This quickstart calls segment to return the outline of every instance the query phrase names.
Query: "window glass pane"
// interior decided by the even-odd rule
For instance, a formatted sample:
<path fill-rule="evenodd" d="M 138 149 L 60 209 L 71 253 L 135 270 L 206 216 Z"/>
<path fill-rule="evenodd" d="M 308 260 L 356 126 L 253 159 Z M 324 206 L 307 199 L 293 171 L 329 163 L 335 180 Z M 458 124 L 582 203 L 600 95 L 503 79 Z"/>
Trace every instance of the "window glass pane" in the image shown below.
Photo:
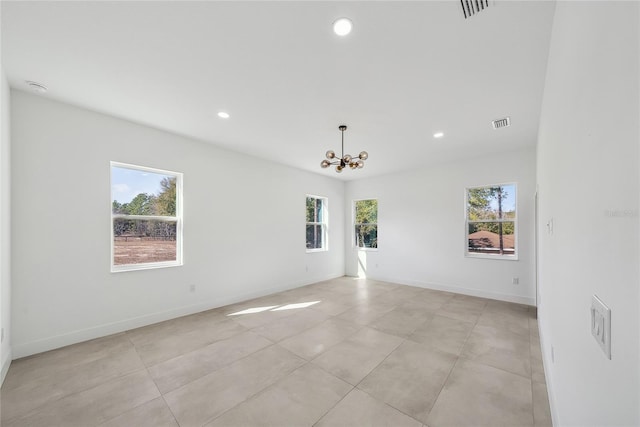
<path fill-rule="evenodd" d="M 355 230 L 356 246 L 364 248 L 377 248 L 377 225 L 355 225 Z"/>
<path fill-rule="evenodd" d="M 314 222 L 315 208 L 315 198 L 311 197 L 307 197 L 306 200 L 306 222 Z"/>
<path fill-rule="evenodd" d="M 323 199 L 316 199 L 315 218 L 315 222 L 324 222 L 324 203 Z"/>
<path fill-rule="evenodd" d="M 148 171 L 112 166 L 112 214 L 171 216 L 176 216 L 177 197 L 176 188 L 176 177 Z"/>
<path fill-rule="evenodd" d="M 373 199 L 368 200 L 361 200 L 355 201 L 355 224 L 377 223 L 377 200 Z"/>
<path fill-rule="evenodd" d="M 163 221 L 141 220 L 126 218 L 115 218 L 113 222 L 114 232 L 114 265 L 122 265 L 172 261 L 176 261 L 177 246 L 176 233 L 177 225 L 175 221 Z"/>
<path fill-rule="evenodd" d="M 468 252 L 473 253 L 493 254 L 502 255 L 515 255 L 515 224 L 512 220 L 503 222 L 474 222 L 468 224 Z"/>
<path fill-rule="evenodd" d="M 468 215 L 468 219 L 472 221 L 485 220 L 510 219 L 515 219 L 516 205 L 516 189 L 514 184 L 501 186 L 474 188 L 468 190 L 468 204 L 467 209 Z"/>
<path fill-rule="evenodd" d="M 307 197 L 306 202 L 306 222 L 323 222 L 324 212 L 324 200 L 320 198 Z"/>
<path fill-rule="evenodd" d="M 323 225 L 309 225 L 309 223 L 306 227 L 306 235 L 307 249 L 323 249 Z"/>

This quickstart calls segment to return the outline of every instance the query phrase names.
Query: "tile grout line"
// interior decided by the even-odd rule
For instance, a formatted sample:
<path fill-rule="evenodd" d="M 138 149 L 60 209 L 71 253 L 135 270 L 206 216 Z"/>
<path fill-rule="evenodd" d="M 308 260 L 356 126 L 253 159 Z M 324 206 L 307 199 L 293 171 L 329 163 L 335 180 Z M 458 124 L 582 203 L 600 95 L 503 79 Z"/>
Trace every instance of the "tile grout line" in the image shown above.
<path fill-rule="evenodd" d="M 418 420 L 412 416 L 404 412 L 404 411 L 373 396 L 372 396 L 364 390 L 360 389 L 358 386 L 368 377 L 394 353 L 401 346 L 408 341 L 408 338 L 400 337 L 398 338 L 402 338 L 402 341 L 377 365 L 363 378 L 353 387 L 356 388 L 360 391 L 370 396 L 375 400 L 382 403 L 419 422 L 422 423 L 422 421 Z"/>
<path fill-rule="evenodd" d="M 203 377 L 228 367 L 233 364 L 250 356 L 261 350 L 274 346 L 277 344 L 265 337 L 264 338 L 272 344 L 256 350 L 238 359 L 227 365 L 223 366 L 184 384 L 180 386 L 167 391 L 165 394 L 161 392 L 155 379 L 148 369 L 170 360 L 175 359 L 202 349 L 217 342 L 221 342 L 226 341 L 236 336 L 251 331 L 248 329 L 242 325 L 239 325 L 244 327 L 245 330 L 230 337 L 207 344 L 199 348 L 149 366 L 143 361 L 135 344 L 129 339 L 141 360 L 149 376 L 154 383 L 155 386 L 176 423 L 179 427 L 180 424 L 171 407 L 166 400 L 165 395 L 181 388 Z M 212 421 L 217 417 L 211 419 L 206 421 L 203 425 Z M 231 409 L 230 407 L 228 410 L 223 412 L 219 416 Z"/>
<path fill-rule="evenodd" d="M 234 364 L 251 356 L 260 351 L 267 349 L 278 344 L 264 338 L 271 343 L 264 347 L 257 349 L 250 353 L 239 358 L 228 364 L 219 367 L 196 378 L 181 385 L 166 391 L 165 393 L 160 393 L 163 395 L 173 392 L 190 384 L 202 378 L 227 368 Z M 152 368 L 166 361 L 147 367 L 147 369 Z M 302 358 L 294 354 L 295 356 L 304 360 L 306 360 Z M 182 356 L 184 355 L 180 355 L 175 357 L 174 359 Z M 290 351 L 280 346 L 279 347 L 285 349 L 283 350 Z M 194 349 L 192 352 L 199 351 Z M 190 354 L 191 352 L 183 354 Z M 167 359 L 168 361 L 173 359 Z M 154 381 L 155 384 L 155 378 Z"/>
<path fill-rule="evenodd" d="M 65 399 L 96 388 L 110 382 L 143 370 L 141 368 L 124 372 L 102 381 L 95 385 L 77 390 L 59 397 L 59 398 L 44 403 L 21 415 L 18 415 L 10 419 L 4 420 L 5 423 L 12 423 L 28 417 L 38 412 L 47 406 L 61 401 Z M 104 358 L 102 357 L 95 360 L 83 363 L 83 365 L 91 363 Z M 135 349 L 129 338 L 124 335 L 132 346 Z M 75 345 L 83 343 L 77 343 L 69 346 L 62 347 L 61 349 Z M 114 336 L 121 334 L 125 332 L 111 334 Z M 44 376 L 47 377 L 53 375 L 53 374 Z M 109 357 L 112 355 L 109 355 L 104 357 Z M 144 363 L 142 363 L 142 364 L 144 368 Z"/>
<path fill-rule="evenodd" d="M 261 336 L 275 344 L 279 344 L 279 343 L 295 336 L 303 333 L 318 326 L 328 320 L 337 316 L 326 315 L 329 316 L 325 319 L 302 330 L 291 335 L 285 337 L 277 341 L 273 341 L 273 340 L 260 334 L 260 333 L 253 330 L 254 329 L 259 328 L 265 326 L 265 325 L 258 326 L 249 330 L 250 331 Z M 327 314 L 325 313 L 321 313 L 325 315 Z M 318 312 L 317 309 L 316 312 Z"/>
<path fill-rule="evenodd" d="M 529 377 L 524 375 L 506 370 L 506 369 L 468 358 L 462 355 L 462 350 L 459 357 L 465 360 L 495 369 L 499 370 L 506 373 L 518 376 L 522 378 L 530 380 L 532 383 L 532 377 L 531 358 L 529 356 L 530 362 L 530 373 Z M 500 329 L 495 327 L 486 325 L 481 325 L 477 323 L 481 316 L 481 314 L 478 318 L 464 344 L 463 345 L 463 350 L 468 340 L 471 336 L 476 326 L 485 327 L 483 326 L 489 327 L 495 329 Z M 524 342 L 525 341 L 529 341 L 529 355 L 531 356 L 530 333 L 528 339 L 518 338 L 517 339 Z M 484 315 L 484 308 L 483 313 Z"/>
<path fill-rule="evenodd" d="M 322 415 L 313 425 L 314 426 L 319 422 L 332 410 L 349 395 L 352 391 L 356 389 L 368 395 L 373 399 L 385 405 L 406 415 L 415 420 L 415 418 L 390 405 L 383 401 L 381 401 L 362 390 L 356 387 L 365 379 L 407 340 L 408 338 L 399 336 L 382 331 L 370 326 L 369 324 L 365 325 L 361 325 L 355 322 L 351 322 L 361 327 L 349 337 L 351 337 L 352 337 L 360 331 L 367 327 L 379 332 L 401 338 L 401 341 L 374 367 L 355 385 L 352 384 L 334 375 L 333 373 L 329 372 L 322 367 L 314 364 L 317 367 L 328 374 L 331 375 L 352 386 L 352 388 L 337 402 Z M 329 348 L 337 346 L 339 344 L 349 340 L 349 338 L 347 338 Z M 314 360 L 330 350 L 328 349 L 315 357 Z M 336 317 L 345 313 L 343 312 L 331 317 Z M 355 306 L 345 311 L 345 312 L 356 307 Z M 398 308 L 399 304 L 393 308 Z M 422 423 L 421 421 L 417 420 L 415 421 Z"/>
<path fill-rule="evenodd" d="M 221 417 L 228 412 L 234 409 L 244 403 L 264 393 L 271 388 L 275 386 L 283 381 L 290 375 L 297 370 L 305 366 L 311 362 L 297 355 L 282 347 L 278 346 L 288 352 L 306 362 L 299 366 L 294 368 L 290 371 L 286 373 L 283 377 L 271 384 L 270 384 L 263 388 L 248 396 L 233 406 L 225 410 L 218 415 L 208 419 L 201 425 L 204 426 Z M 279 344 L 275 343 L 271 346 L 276 346 Z"/>
<path fill-rule="evenodd" d="M 133 347 L 148 376 L 151 380 L 156 388 L 158 392 L 159 396 L 146 402 L 144 402 L 122 413 L 110 418 L 106 420 L 102 423 L 100 425 L 118 417 L 119 416 L 136 409 L 158 398 L 162 398 L 162 399 L 174 420 L 179 427 L 179 424 L 171 408 L 166 401 L 163 394 L 160 390 L 154 378 L 149 371 L 149 367 L 144 363 L 136 345 L 128 335 L 127 338 Z"/>
<path fill-rule="evenodd" d="M 166 400 L 164 395 L 161 392 L 161 397 L 168 410 L 171 415 L 177 426 L 180 426 L 180 424 L 177 419 L 173 411 Z"/>
<path fill-rule="evenodd" d="M 352 386 L 350 390 L 332 406 L 325 411 L 314 423 L 313 421 L 312 427 L 315 426 L 330 412 L 352 392 L 357 387 L 353 386 Z M 352 385 L 351 384 L 339 378 L 332 374 L 327 372 L 328 374 L 333 375 L 333 376 L 350 385 Z M 326 372 L 324 369 L 320 368 L 321 369 L 325 372 Z"/>
<path fill-rule="evenodd" d="M 351 391 L 356 388 L 360 391 L 366 394 L 376 401 L 395 410 L 424 425 L 426 424 L 412 416 L 413 415 L 408 414 L 401 409 L 394 406 L 386 402 L 382 401 L 363 390 L 358 387 L 371 373 L 381 365 L 402 345 L 406 342 L 409 342 L 420 345 L 425 345 L 423 344 L 417 343 L 409 339 L 409 336 L 420 326 L 428 322 L 432 321 L 432 319 L 428 319 L 423 322 L 419 325 L 414 328 L 411 334 L 407 336 L 399 336 L 391 333 L 376 329 L 376 328 L 369 325 L 364 325 L 363 328 L 368 327 L 377 331 L 383 333 L 395 336 L 403 340 L 391 351 L 364 377 L 355 385 Z M 394 308 L 400 307 L 401 303 L 398 303 Z M 432 314 L 434 314 L 438 310 L 433 310 Z M 437 399 L 437 396 L 434 400 L 434 406 Z M 450 375 L 451 370 L 447 377 Z M 446 378 L 445 381 L 443 384 L 446 383 Z M 439 396 L 440 391 L 437 395 Z M 430 413 L 431 407 L 429 411 Z M 457 363 L 457 356 L 456 361 Z"/>
<path fill-rule="evenodd" d="M 398 408 L 397 408 L 390 404 L 386 402 L 380 400 L 374 396 L 373 396 L 367 392 L 358 388 L 358 392 L 359 391 L 366 394 L 376 401 L 391 409 L 396 411 L 408 417 L 425 426 L 426 426 L 426 423 L 420 420 Z"/>
<path fill-rule="evenodd" d="M 352 386 L 348 392 L 332 406 L 325 411 L 312 425 L 312 427 L 316 425 L 354 390 L 357 388 L 357 384 L 353 385 L 347 381 L 334 375 L 333 373 L 329 372 L 322 367 L 312 363 L 313 361 L 336 346 L 347 341 L 356 334 L 365 328 L 368 327 L 382 333 L 388 333 L 376 329 L 369 326 L 369 324 L 363 325 L 355 322 L 342 319 L 339 316 L 350 310 L 355 309 L 358 305 L 357 303 L 343 311 L 334 315 L 327 315 L 330 317 L 317 325 L 319 325 L 330 319 L 336 319 L 354 324 L 359 327 L 355 332 L 344 339 L 328 348 L 327 349 L 310 360 L 306 360 L 306 364 L 311 364 L 315 367 L 347 384 Z M 362 379 L 357 383 L 359 384 L 372 372 L 381 364 L 403 343 L 408 339 L 403 337 L 397 337 L 403 339 L 396 347 L 379 363 Z M 371 396 L 375 400 L 404 414 L 405 413 Z M 394 289 L 384 292 L 382 295 L 392 291 Z M 314 326 L 304 330 L 303 332 L 313 328 Z M 365 393 L 370 396 L 369 394 L 359 389 L 358 390 Z M 415 420 L 416 419 L 406 414 L 406 415 Z M 417 420 L 415 421 L 422 423 L 421 421 Z M 397 308 L 399 304 L 393 308 Z M 397 335 L 390 334 L 390 335 L 397 336 Z"/>
<path fill-rule="evenodd" d="M 332 410 L 354 390 L 358 389 L 357 390 L 361 392 L 366 394 L 376 401 L 397 411 L 413 419 L 422 424 L 424 424 L 421 421 L 416 419 L 408 414 L 405 413 L 401 410 L 383 401 L 382 401 L 363 390 L 358 388 L 358 385 L 363 381 L 393 353 L 405 342 L 407 341 L 407 338 L 399 337 L 397 335 L 393 335 L 403 340 L 392 350 L 373 368 L 355 385 L 354 385 L 336 376 L 330 372 L 327 371 L 322 367 L 313 364 L 325 372 L 331 375 L 352 386 L 352 388 L 334 405 L 325 412 L 313 425 L 314 427 L 318 423 Z M 378 331 L 386 334 L 386 332 Z M 364 325 L 363 328 L 368 326 Z M 376 330 L 375 328 L 370 328 Z"/>
<path fill-rule="evenodd" d="M 478 321 L 484 312 L 486 308 L 487 304 L 485 303 L 482 310 L 481 314 L 477 317 L 469 333 L 465 339 L 462 345 L 454 363 L 448 373 L 446 378 L 443 382 L 427 414 L 426 418 L 428 418 L 436 404 L 441 394 L 449 380 L 453 372 L 461 358 L 463 358 L 461 355 L 475 328 L 478 324 Z"/>
<path fill-rule="evenodd" d="M 240 333 L 251 332 L 257 334 L 271 343 L 270 345 L 256 350 L 251 353 L 244 356 L 238 359 L 227 365 L 223 366 L 200 377 L 201 378 L 204 376 L 209 375 L 222 369 L 226 368 L 239 361 L 245 359 L 258 352 L 265 349 L 270 347 L 277 346 L 282 349 L 290 353 L 294 356 L 302 360 L 304 363 L 298 367 L 289 372 L 282 378 L 278 381 L 264 388 L 249 396 L 242 401 L 218 415 L 212 418 L 207 420 L 204 424 L 209 423 L 214 420 L 241 404 L 260 394 L 264 392 L 268 389 L 282 381 L 289 375 L 296 370 L 312 362 L 311 361 L 292 352 L 279 344 L 279 342 L 283 341 L 289 337 L 283 339 L 277 342 L 272 341 L 272 340 L 257 333 L 252 331 L 253 328 L 250 329 L 240 324 L 240 326 L 243 326 L 246 330 Z M 153 365 L 148 366 L 143 361 L 143 365 L 149 374 L 151 378 L 158 389 L 157 384 L 154 379 L 148 371 L 149 368 L 165 362 L 185 355 L 199 350 L 203 348 L 216 342 L 220 342 L 228 340 L 233 337 L 230 337 L 223 340 L 215 341 L 200 348 L 187 353 L 182 354 L 158 363 Z M 317 326 L 328 320 L 333 318 L 337 318 L 337 315 L 328 315 L 327 319 L 324 320 L 308 328 L 291 336 L 294 336 L 304 332 Z M 359 327 L 354 333 L 350 335 L 342 341 L 328 348 L 327 351 L 331 348 L 343 341 L 354 335 L 365 327 L 360 325 L 354 324 Z M 167 393 L 174 391 L 191 383 L 199 379 L 197 378 L 171 390 L 167 391 Z M 166 403 L 175 420 L 175 415 L 164 398 L 165 394 L 158 390 Z M 132 344 L 137 352 L 137 349 L 133 343 Z M 286 316 L 282 318 L 287 318 L 292 316 Z M 344 320 L 338 319 L 345 322 L 348 322 Z M 257 328 L 261 326 L 256 326 Z"/>

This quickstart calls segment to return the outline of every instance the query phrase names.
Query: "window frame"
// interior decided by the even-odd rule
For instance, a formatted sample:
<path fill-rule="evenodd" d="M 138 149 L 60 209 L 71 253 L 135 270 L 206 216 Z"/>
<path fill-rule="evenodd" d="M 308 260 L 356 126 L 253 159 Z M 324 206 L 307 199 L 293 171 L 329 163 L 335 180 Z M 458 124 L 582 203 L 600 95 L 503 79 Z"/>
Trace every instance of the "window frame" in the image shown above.
<path fill-rule="evenodd" d="M 110 233 L 111 239 L 110 262 L 110 269 L 111 273 L 134 271 L 183 266 L 183 173 L 156 168 L 114 161 L 110 161 L 109 171 L 110 177 Z M 113 214 L 113 168 L 115 167 L 159 174 L 171 176 L 176 178 L 176 216 L 147 215 L 135 215 Z M 146 220 L 176 222 L 176 261 L 164 261 L 134 264 L 115 265 L 114 260 L 115 245 L 114 224 L 114 219 L 119 218 L 127 218 L 137 220 Z"/>
<path fill-rule="evenodd" d="M 329 219 L 328 206 L 328 199 L 327 197 L 309 194 L 307 194 L 305 198 L 305 245 L 307 253 L 324 252 L 329 251 L 328 232 L 328 223 Z M 308 222 L 306 216 L 306 200 L 310 198 L 322 201 L 322 222 Z M 320 225 L 322 232 L 322 248 L 310 248 L 306 247 L 306 227 L 309 225 Z"/>
<path fill-rule="evenodd" d="M 357 244 L 357 236 L 356 227 L 362 225 L 376 225 L 376 236 L 378 237 L 379 223 L 379 198 L 360 198 L 358 199 L 353 199 L 352 204 L 352 225 L 351 229 L 352 233 L 352 247 L 354 247 L 360 251 L 370 251 L 374 252 L 379 250 L 377 237 L 376 238 L 376 247 L 362 247 Z M 356 211 L 356 205 L 358 201 L 375 200 L 376 202 L 376 223 L 356 223 L 357 214 Z"/>
<path fill-rule="evenodd" d="M 519 258 L 519 248 L 518 213 L 519 209 L 518 204 L 518 195 L 519 191 L 517 182 L 508 182 L 495 184 L 474 186 L 466 187 L 464 193 L 464 222 L 465 226 L 464 237 L 464 253 L 466 258 L 489 259 L 498 260 L 517 261 Z M 515 211 L 515 215 L 513 219 L 499 219 L 491 220 L 487 219 L 474 221 L 469 219 L 469 190 L 484 188 L 489 188 L 504 187 L 506 186 L 513 186 L 515 189 L 514 201 Z M 486 223 L 488 222 L 493 223 L 514 223 L 514 254 L 489 254 L 469 252 L 469 223 Z"/>

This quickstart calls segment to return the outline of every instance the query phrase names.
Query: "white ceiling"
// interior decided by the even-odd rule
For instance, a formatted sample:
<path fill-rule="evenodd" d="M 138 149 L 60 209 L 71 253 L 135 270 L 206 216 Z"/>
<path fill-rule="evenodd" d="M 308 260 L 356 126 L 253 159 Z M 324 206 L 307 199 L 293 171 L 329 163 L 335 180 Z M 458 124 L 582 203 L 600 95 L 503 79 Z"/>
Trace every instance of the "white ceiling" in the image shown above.
<path fill-rule="evenodd" d="M 2 2 L 2 62 L 12 88 L 27 90 L 24 80 L 38 81 L 50 89 L 44 96 L 216 144 L 229 149 L 288 164 L 317 173 L 348 180 L 377 175 L 422 165 L 535 145 L 554 7 L 553 1 L 491 1 L 489 8 L 465 20 L 458 0 L 441 2 L 193 2 L 185 1 L 163 2 Z M 355 154 L 364 149 L 371 155 L 364 169 L 336 174 L 334 170 L 319 168 L 326 149 L 340 150 L 339 124 L 347 124 L 345 151 Z M 332 21 L 345 15 L 355 23 L 352 33 L 343 39 L 332 32 Z M 510 115 L 512 127 L 496 131 L 491 128 L 491 120 Z M 216 114 L 220 109 L 232 114 L 229 120 L 219 119 Z M 435 141 L 432 134 L 443 130 L 445 137 Z"/>

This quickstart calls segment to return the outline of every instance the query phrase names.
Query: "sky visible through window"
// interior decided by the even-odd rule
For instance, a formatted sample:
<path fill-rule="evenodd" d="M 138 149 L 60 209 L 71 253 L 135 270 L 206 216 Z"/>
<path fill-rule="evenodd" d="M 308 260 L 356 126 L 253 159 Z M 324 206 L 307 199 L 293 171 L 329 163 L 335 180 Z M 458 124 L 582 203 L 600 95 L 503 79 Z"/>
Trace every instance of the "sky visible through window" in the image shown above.
<path fill-rule="evenodd" d="M 130 203 L 134 197 L 141 193 L 145 193 L 151 195 L 157 195 L 161 190 L 160 182 L 165 178 L 171 178 L 171 176 L 151 172 L 136 170 L 114 166 L 112 169 L 112 198 L 120 203 Z"/>
<path fill-rule="evenodd" d="M 516 196 L 515 185 L 502 185 L 503 192 L 502 203 L 502 208 L 504 212 L 508 212 L 515 211 Z M 492 210 L 498 211 L 498 201 L 497 196 L 491 200 L 490 205 Z"/>

